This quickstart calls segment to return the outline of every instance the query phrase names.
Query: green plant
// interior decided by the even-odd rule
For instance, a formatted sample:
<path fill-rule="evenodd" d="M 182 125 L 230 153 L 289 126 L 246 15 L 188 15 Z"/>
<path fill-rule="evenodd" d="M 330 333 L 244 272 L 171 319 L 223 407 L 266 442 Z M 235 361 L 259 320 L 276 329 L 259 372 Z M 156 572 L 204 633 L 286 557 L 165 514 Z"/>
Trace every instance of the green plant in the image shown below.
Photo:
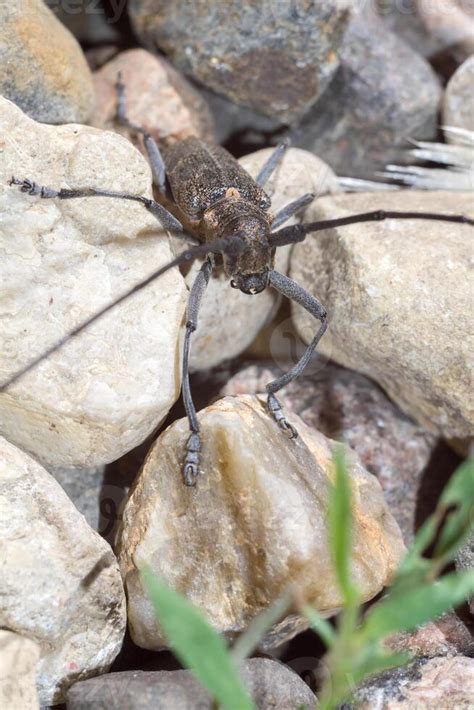
<path fill-rule="evenodd" d="M 384 648 L 384 642 L 391 633 L 413 629 L 461 602 L 474 592 L 474 571 L 442 574 L 468 535 L 471 527 L 474 508 L 474 462 L 467 462 L 458 469 L 445 489 L 435 512 L 423 525 L 400 567 L 388 593 L 363 616 L 359 593 L 351 582 L 350 561 L 352 525 L 351 510 L 351 490 L 342 447 L 338 447 L 334 458 L 335 478 L 328 511 L 329 536 L 336 576 L 345 602 L 335 629 L 311 607 L 302 604 L 301 609 L 328 649 L 325 660 L 328 673 L 320 692 L 319 710 L 332 710 L 349 697 L 354 686 L 372 674 L 410 661 L 409 654 L 394 653 Z M 292 598 L 289 592 L 254 620 L 230 650 L 197 609 L 178 593 L 170 589 L 148 569 L 143 569 L 142 576 L 162 628 L 179 660 L 188 667 L 221 706 L 229 710 L 252 710 L 255 706 L 239 676 L 238 663 L 251 654 L 270 627 L 279 620 L 291 604 Z M 422 556 L 433 543 L 435 549 L 429 558 Z"/>

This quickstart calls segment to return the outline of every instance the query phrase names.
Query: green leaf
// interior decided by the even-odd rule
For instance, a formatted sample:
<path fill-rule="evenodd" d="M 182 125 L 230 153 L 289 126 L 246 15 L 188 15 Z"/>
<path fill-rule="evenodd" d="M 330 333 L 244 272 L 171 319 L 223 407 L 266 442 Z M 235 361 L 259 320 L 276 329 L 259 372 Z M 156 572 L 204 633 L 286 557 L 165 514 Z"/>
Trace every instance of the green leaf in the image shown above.
<path fill-rule="evenodd" d="M 260 642 L 270 628 L 280 620 L 289 608 L 292 600 L 291 594 L 288 590 L 280 598 L 276 600 L 266 609 L 253 619 L 244 633 L 237 639 L 232 648 L 231 654 L 235 662 L 239 662 L 250 656 L 253 651 L 257 648 Z"/>
<path fill-rule="evenodd" d="M 434 582 L 421 584 L 412 589 L 398 593 L 391 592 L 388 596 L 372 608 L 367 615 L 361 633 L 364 639 L 380 639 L 391 633 L 411 630 L 417 626 L 439 616 L 452 607 L 461 603 L 474 592 L 474 570 L 458 573 L 451 573 Z"/>
<path fill-rule="evenodd" d="M 352 543 L 352 525 L 351 490 L 346 466 L 343 445 L 338 445 L 335 451 L 333 460 L 335 469 L 335 478 L 330 497 L 328 514 L 329 528 L 329 542 L 334 563 L 337 579 L 346 604 L 352 606 L 357 603 L 357 593 L 350 580 L 350 558 Z"/>
<path fill-rule="evenodd" d="M 214 697 L 219 703 L 229 710 L 255 710 L 255 706 L 240 679 L 235 665 L 222 638 L 205 619 L 201 613 L 185 598 L 167 586 L 148 569 L 144 568 L 140 571 L 144 584 L 154 607 L 157 618 L 173 650 L 180 661 L 189 668 L 200 682 Z"/>
<path fill-rule="evenodd" d="M 392 653 L 380 650 L 380 647 L 371 647 L 369 646 L 365 648 L 361 657 L 355 661 L 351 674 L 354 682 L 358 683 L 370 676 L 384 671 L 393 668 L 405 665 L 412 660 L 411 654 L 404 652 L 400 652 Z"/>
<path fill-rule="evenodd" d="M 312 629 L 318 634 L 325 644 L 327 648 L 331 648 L 333 646 L 336 636 L 333 628 L 329 622 L 325 619 L 313 608 L 308 605 L 304 605 L 301 610 L 307 618 L 310 623 Z"/>
<path fill-rule="evenodd" d="M 456 471 L 445 488 L 440 500 L 440 505 L 444 511 L 454 506 L 454 510 L 448 512 L 436 546 L 434 556 L 438 558 L 442 556 L 445 563 L 452 560 L 472 529 L 474 504 L 474 459 L 465 461 Z"/>

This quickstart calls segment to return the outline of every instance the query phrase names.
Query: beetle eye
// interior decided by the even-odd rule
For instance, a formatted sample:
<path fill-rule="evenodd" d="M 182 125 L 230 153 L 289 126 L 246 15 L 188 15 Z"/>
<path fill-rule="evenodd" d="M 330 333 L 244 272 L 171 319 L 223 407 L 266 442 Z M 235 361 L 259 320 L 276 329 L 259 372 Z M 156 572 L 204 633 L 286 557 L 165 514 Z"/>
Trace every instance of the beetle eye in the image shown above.
<path fill-rule="evenodd" d="M 231 287 L 235 289 L 236 287 L 237 289 L 237 284 L 235 280 L 232 279 L 230 282 Z"/>
<path fill-rule="evenodd" d="M 264 209 L 269 207 L 270 205 L 270 200 L 266 195 L 265 197 L 261 199 L 259 204 L 260 208 Z"/>

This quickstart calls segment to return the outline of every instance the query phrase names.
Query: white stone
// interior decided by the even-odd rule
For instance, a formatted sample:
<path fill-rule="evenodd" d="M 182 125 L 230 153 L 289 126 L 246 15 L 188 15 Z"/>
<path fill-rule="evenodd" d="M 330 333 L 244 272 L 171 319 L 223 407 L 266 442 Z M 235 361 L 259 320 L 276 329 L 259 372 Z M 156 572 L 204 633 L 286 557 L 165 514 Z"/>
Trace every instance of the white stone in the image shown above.
<path fill-rule="evenodd" d="M 8 378 L 84 320 L 172 258 L 167 235 L 141 204 L 98 197 L 68 200 L 43 200 L 20 192 L 7 184 L 12 175 L 56 188 L 97 187 L 151 196 L 151 172 L 145 160 L 127 140 L 113 133 L 78 125 L 50 126 L 35 123 L 10 102 L 0 98 L 0 135 L 2 141 L 0 167 L 0 263 L 2 332 L 0 362 L 0 382 Z M 101 319 L 0 395 L 0 429 L 7 438 L 49 466 L 95 466 L 112 461 L 140 443 L 163 420 L 180 392 L 179 343 L 187 289 L 176 268 Z"/>
<path fill-rule="evenodd" d="M 210 282 L 202 302 L 198 329 L 193 336 L 191 348 L 191 368 L 195 370 L 206 369 L 238 355 L 249 346 L 264 325 L 271 317 L 279 303 L 279 297 L 271 287 L 256 296 L 250 296 L 232 288 L 222 272 L 216 271 Z M 306 193 L 312 192 L 318 195 L 337 190 L 337 180 L 330 167 L 310 152 L 294 148 L 287 151 L 281 165 L 269 181 L 266 189 L 271 197 L 273 214 L 285 205 Z M 254 178 L 273 149 L 268 148 L 243 157 L 239 162 Z M 275 268 L 283 273 L 287 272 L 290 247 L 284 247 L 277 250 Z M 186 277 L 186 283 L 190 288 L 200 264 L 195 264 Z M 304 213 L 300 213 L 286 224 L 293 224 L 301 220 Z"/>
<path fill-rule="evenodd" d="M 124 509 L 123 525 L 119 538 L 119 560 L 127 593 L 130 630 L 135 644 L 156 650 L 166 643 L 140 579 L 139 568 L 145 565 L 202 609 L 215 628 L 230 637 L 244 630 L 251 620 L 291 585 L 324 615 L 332 614 L 343 604 L 328 545 L 327 507 L 333 473 L 332 456 L 334 443 L 315 430 L 310 430 L 295 414 L 288 417 L 301 436 L 292 442 L 281 432 L 257 397 L 226 397 L 199 413 L 203 441 L 201 475 L 194 489 L 184 486 L 181 473 L 184 448 L 189 432 L 185 418 L 172 424 L 153 446 Z M 365 601 L 376 595 L 390 580 L 404 550 L 400 529 L 387 508 L 378 480 L 363 468 L 355 452 L 347 455 L 353 490 L 354 531 L 353 535 L 352 578 Z M 261 643 L 264 648 L 277 646 L 306 627 L 306 622 L 293 612 Z"/>
<path fill-rule="evenodd" d="M 7 630 L 0 630 L 0 707 L 6 710 L 39 710 L 39 702 L 36 687 L 36 673 L 40 652 L 39 646 L 29 639 Z"/>
<path fill-rule="evenodd" d="M 400 408 L 428 428 L 451 438 L 466 439 L 474 435 L 474 413 L 471 391 L 474 346 L 472 296 L 472 242 L 474 231 L 472 226 L 420 220 L 388 220 L 381 223 L 362 223 L 309 235 L 304 243 L 296 245 L 292 255 L 290 275 L 319 299 L 329 311 L 329 328 L 318 347 L 319 351 L 345 366 L 360 371 L 378 382 Z M 474 215 L 472 195 L 468 193 L 406 191 L 345 195 L 324 198 L 311 212 L 312 219 L 329 219 L 378 209 L 435 212 Z M 308 343 L 315 330 L 314 320 L 299 307 L 294 307 L 295 323 L 302 337 Z"/>
<path fill-rule="evenodd" d="M 120 650 L 125 631 L 126 619 L 125 598 L 117 562 L 109 545 L 91 529 L 56 481 L 34 460 L 4 440 L 0 439 L 0 602 L 0 626 L 35 641 L 40 647 L 37 682 L 40 701 L 44 704 L 60 702 L 65 689 L 77 679 L 105 672 Z"/>

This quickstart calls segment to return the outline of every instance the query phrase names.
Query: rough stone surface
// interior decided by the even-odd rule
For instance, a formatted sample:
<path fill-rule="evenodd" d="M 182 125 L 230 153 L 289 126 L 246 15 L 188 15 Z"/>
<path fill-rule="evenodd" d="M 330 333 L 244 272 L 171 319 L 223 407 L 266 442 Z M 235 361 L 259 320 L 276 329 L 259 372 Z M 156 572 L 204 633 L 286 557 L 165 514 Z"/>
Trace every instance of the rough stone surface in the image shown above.
<path fill-rule="evenodd" d="M 106 671 L 120 650 L 126 626 L 125 596 L 116 560 L 108 544 L 92 531 L 58 484 L 39 464 L 5 440 L 0 441 L 0 569 L 0 627 L 7 628 L 36 642 L 41 650 L 38 668 L 37 684 L 41 703 L 48 704 L 60 701 L 65 688 L 75 680 Z"/>
<path fill-rule="evenodd" d="M 394 634 L 386 641 L 387 646 L 395 652 L 410 652 L 413 656 L 422 657 L 451 656 L 459 654 L 472 655 L 474 648 L 474 642 L 472 634 L 468 628 L 454 612 L 449 612 L 434 621 L 428 622 L 414 631 Z"/>
<path fill-rule="evenodd" d="M 300 437 L 290 443 L 264 409 L 264 401 L 249 396 L 223 399 L 199 413 L 203 441 L 201 475 L 195 489 L 183 486 L 181 474 L 184 447 L 189 434 L 185 418 L 172 424 L 160 437 L 151 450 L 124 509 L 123 526 L 118 539 L 120 563 L 129 601 L 129 621 L 132 638 L 140 646 L 157 650 L 166 643 L 156 622 L 150 602 L 143 590 L 137 568 L 146 564 L 203 610 L 213 626 L 230 637 L 243 630 L 254 616 L 279 596 L 290 582 L 325 615 L 333 614 L 342 602 L 328 548 L 326 515 L 332 469 L 333 442 L 316 431 L 309 430 L 298 417 L 290 414 L 290 421 L 299 430 Z M 365 599 L 370 599 L 389 583 L 404 550 L 400 530 L 387 508 L 380 486 L 375 478 L 365 471 L 355 453 L 350 453 L 348 459 L 353 489 L 354 529 L 353 579 Z M 276 646 L 305 628 L 306 622 L 295 614 L 291 614 L 274 628 L 262 643 L 262 649 Z"/>
<path fill-rule="evenodd" d="M 309 149 L 331 165 L 337 174 L 373 178 L 375 172 L 391 162 L 395 162 L 408 138 L 432 138 L 436 135 L 437 115 L 441 94 L 439 82 L 429 64 L 395 35 L 387 31 L 380 20 L 372 16 L 360 15 L 351 22 L 345 38 L 340 67 L 335 78 L 321 99 L 314 105 L 298 127 L 290 132 L 293 144 Z"/>
<path fill-rule="evenodd" d="M 443 105 L 443 124 L 450 127 L 457 127 L 471 131 L 474 131 L 474 54 L 460 66 L 451 78 L 446 88 Z M 447 132 L 447 140 L 454 143 L 460 139 Z"/>
<path fill-rule="evenodd" d="M 457 569 L 462 570 L 474 570 L 474 532 L 463 546 L 458 553 L 455 564 Z M 469 606 L 472 614 L 474 614 L 474 596 L 469 601 Z"/>
<path fill-rule="evenodd" d="M 406 544 L 413 542 L 418 492 L 425 468 L 429 461 L 437 438 L 403 415 L 400 411 L 371 380 L 359 374 L 331 364 L 324 365 L 317 359 L 301 377 L 280 391 L 279 398 L 286 411 L 299 415 L 309 427 L 317 429 L 330 438 L 342 440 L 354 449 L 359 456 L 364 467 L 377 477 L 382 486 L 388 507 L 400 526 Z M 265 393 L 265 385 L 293 366 L 296 362 L 288 362 L 284 365 L 266 362 L 250 365 L 233 376 L 221 390 L 219 396 Z"/>
<path fill-rule="evenodd" d="M 105 466 L 100 467 L 79 469 L 71 468 L 50 468 L 49 472 L 61 486 L 75 506 L 84 516 L 87 522 L 93 530 L 100 532 L 100 504 L 101 490 L 104 478 Z"/>
<path fill-rule="evenodd" d="M 425 26 L 417 10 L 417 1 L 415 0 L 404 5 L 397 0 L 376 0 L 373 11 L 377 13 L 389 30 L 397 34 L 413 49 L 418 53 L 426 57 L 430 57 L 444 48 L 442 42 L 431 35 Z"/>
<path fill-rule="evenodd" d="M 270 288 L 253 297 L 231 288 L 228 280 L 222 271 L 216 270 L 204 296 L 199 316 L 199 326 L 192 339 L 191 352 L 191 369 L 206 369 L 241 353 L 253 340 L 279 303 L 279 296 Z M 272 209 L 273 214 L 286 204 L 308 192 L 319 194 L 338 190 L 336 179 L 331 169 L 314 155 L 300 149 L 289 149 L 280 166 L 269 182 L 266 189 L 272 200 Z M 255 178 L 259 170 L 272 151 L 271 147 L 243 157 L 239 162 Z M 275 269 L 287 273 L 290 247 L 281 247 L 276 254 Z M 185 278 L 190 289 L 200 264 L 196 263 Z M 287 225 L 302 220 L 302 213 L 287 222 Z"/>
<path fill-rule="evenodd" d="M 87 198 L 67 201 L 41 200 L 7 184 L 12 175 L 56 187 L 100 187 L 151 195 L 151 173 L 143 157 L 122 137 L 92 128 L 73 125 L 54 127 L 37 124 L 3 98 L 0 102 L 0 129 L 3 153 L 0 161 L 1 261 L 1 280 L 6 290 L 1 305 L 2 329 L 1 382 L 97 311 L 172 258 L 168 238 L 154 218 L 139 204 L 104 198 Z M 186 296 L 184 281 L 177 270 L 173 270 L 100 320 L 0 396 L 0 427 L 5 436 L 49 466 L 95 466 L 114 460 L 141 442 L 163 419 L 178 396 L 180 382 L 179 343 Z"/>
<path fill-rule="evenodd" d="M 474 696 L 474 659 L 460 656 L 452 658 L 419 659 L 405 667 L 384 673 L 369 681 L 356 691 L 354 706 L 358 710 L 371 710 L 375 707 L 387 710 L 431 710 L 435 708 L 442 710 L 471 710 Z"/>
<path fill-rule="evenodd" d="M 0 94 L 14 102 L 31 117 L 39 121 L 51 123 L 85 122 L 93 109 L 94 96 L 91 73 L 77 41 L 41 0 L 25 0 L 21 2 L 2 2 L 0 9 Z"/>
<path fill-rule="evenodd" d="M 179 68 L 211 89 L 235 101 L 262 113 L 289 122 L 302 115 L 323 92 L 338 67 L 338 55 L 351 8 L 351 2 L 330 0 L 324 3 L 243 3 L 238 0 L 227 0 L 226 4 L 207 1 L 191 3 L 185 0 L 133 0 L 129 4 L 129 11 L 136 32 L 146 46 L 157 46 L 165 52 Z"/>
<path fill-rule="evenodd" d="M 6 710 L 39 710 L 39 702 L 36 687 L 36 671 L 40 653 L 39 645 L 29 639 L 7 630 L 0 630 L 0 706 Z"/>
<path fill-rule="evenodd" d="M 464 439 L 473 436 L 474 424 L 469 375 L 474 347 L 472 340 L 472 305 L 469 291 L 472 226 L 414 220 L 391 220 L 381 223 L 362 223 L 309 236 L 305 243 L 296 246 L 292 255 L 290 275 L 317 296 L 329 311 L 329 328 L 318 348 L 338 363 L 364 373 L 379 383 L 401 409 L 427 427 L 438 431 L 448 438 Z M 473 215 L 472 195 L 465 193 L 399 191 L 393 192 L 335 196 L 321 199 L 307 217 L 328 219 L 377 209 L 442 212 Z M 311 318 L 296 307 L 294 314 L 297 328 L 306 342 L 314 326 Z"/>
<path fill-rule="evenodd" d="M 132 707 L 136 710 L 171 710 L 212 710 L 214 705 L 209 695 L 188 670 L 148 672 L 132 671 L 117 673 L 77 683 L 68 691 L 67 710 L 128 710 Z M 241 675 L 259 710 L 287 710 L 298 707 L 315 708 L 316 698 L 304 681 L 295 673 L 281 663 L 264 658 L 246 660 L 241 667 Z"/>
<path fill-rule="evenodd" d="M 91 119 L 91 124 L 101 128 L 111 128 L 130 138 L 133 134 L 116 122 L 117 96 L 115 86 L 119 71 L 126 88 L 127 117 L 135 124 L 145 128 L 157 141 L 180 139 L 193 135 L 210 141 L 214 140 L 213 120 L 207 105 L 196 90 L 161 57 L 157 57 L 142 49 L 133 49 L 119 54 L 93 75 L 97 98 L 97 108 Z"/>

